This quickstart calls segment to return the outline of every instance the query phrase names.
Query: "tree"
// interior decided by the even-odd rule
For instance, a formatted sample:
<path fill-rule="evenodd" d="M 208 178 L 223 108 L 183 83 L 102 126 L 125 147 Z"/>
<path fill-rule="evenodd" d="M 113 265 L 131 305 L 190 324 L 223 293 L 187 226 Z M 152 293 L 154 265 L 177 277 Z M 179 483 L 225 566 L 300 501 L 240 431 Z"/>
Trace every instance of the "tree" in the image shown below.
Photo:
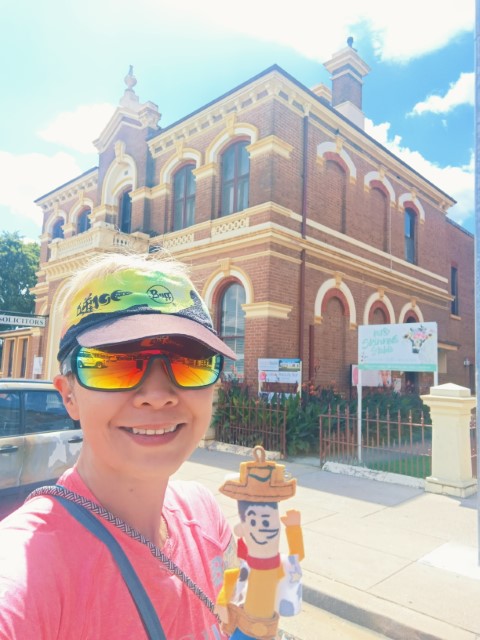
<path fill-rule="evenodd" d="M 23 238 L 18 231 L 12 232 L 1 231 L 0 236 L 0 310 L 24 313 L 33 313 L 35 305 L 35 298 L 31 291 L 37 282 L 36 273 L 39 267 L 39 245 L 33 242 L 27 243 L 23 242 Z M 0 325 L 0 330 L 10 329 L 10 325 Z"/>

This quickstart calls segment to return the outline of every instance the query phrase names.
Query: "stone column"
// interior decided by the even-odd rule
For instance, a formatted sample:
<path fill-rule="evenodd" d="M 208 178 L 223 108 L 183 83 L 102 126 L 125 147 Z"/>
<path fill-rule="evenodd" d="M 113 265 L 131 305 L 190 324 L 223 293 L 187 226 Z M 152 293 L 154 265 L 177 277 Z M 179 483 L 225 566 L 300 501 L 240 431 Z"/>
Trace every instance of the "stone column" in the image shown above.
<path fill-rule="evenodd" d="M 473 477 L 472 473 L 470 431 L 471 410 L 476 406 L 476 398 L 471 396 L 470 389 L 449 383 L 429 388 L 431 394 L 420 396 L 424 403 L 429 406 L 432 420 L 432 475 L 426 479 L 425 489 L 430 492 L 450 495 L 463 498 L 475 493 L 477 489 L 477 481 Z"/>

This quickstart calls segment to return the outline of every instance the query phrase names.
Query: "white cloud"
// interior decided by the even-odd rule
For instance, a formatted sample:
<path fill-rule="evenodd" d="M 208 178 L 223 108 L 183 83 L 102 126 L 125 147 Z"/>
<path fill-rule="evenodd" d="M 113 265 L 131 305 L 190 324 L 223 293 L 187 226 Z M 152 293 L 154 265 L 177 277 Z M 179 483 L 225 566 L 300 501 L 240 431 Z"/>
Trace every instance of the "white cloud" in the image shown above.
<path fill-rule="evenodd" d="M 105 103 L 100 104 L 82 105 L 73 110 L 59 113 L 55 117 L 45 128 L 38 132 L 39 136 L 46 141 L 61 145 L 70 149 L 84 153 L 97 153 L 92 141 L 99 137 L 99 135 L 114 112 L 115 108 L 112 104 Z"/>
<path fill-rule="evenodd" d="M 435 163 L 428 160 L 417 151 L 412 150 L 402 145 L 402 138 L 396 135 L 389 139 L 390 123 L 383 123 L 376 125 L 369 119 L 365 119 L 365 131 L 397 156 L 439 188 L 455 199 L 458 203 L 449 210 L 448 216 L 461 225 L 474 214 L 474 156 L 472 152 L 469 164 L 462 166 L 448 166 L 442 167 Z"/>
<path fill-rule="evenodd" d="M 324 14 L 323 18 L 315 19 L 312 15 L 312 0 L 296 0 L 294 12 L 289 4 L 282 4 L 275 0 L 242 0 L 242 11 L 229 10 L 224 0 L 183 0 L 181 4 L 167 0 L 142 0 L 153 11 L 175 11 L 175 3 L 182 14 L 182 22 L 193 20 L 204 23 L 206 28 L 220 27 L 223 33 L 236 32 L 262 40 L 288 46 L 309 58 L 323 62 L 330 58 L 333 53 L 345 46 L 347 36 L 370 37 L 378 57 L 384 60 L 404 62 L 441 48 L 458 35 L 474 29 L 475 9 L 473 0 L 457 0 L 454 6 L 434 0 L 403 0 L 400 11 L 392 11 L 391 3 L 380 0 L 342 0 L 335 4 L 335 10 Z"/>
<path fill-rule="evenodd" d="M 436 114 L 447 113 L 452 110 L 457 106 L 464 104 L 474 106 L 474 72 L 470 73 L 462 73 L 456 82 L 450 84 L 449 90 L 444 96 L 434 95 L 429 96 L 426 100 L 416 104 L 408 115 L 420 115 L 427 112 L 436 113 Z"/>
<path fill-rule="evenodd" d="M 72 156 L 62 152 L 58 152 L 52 156 L 36 153 L 17 155 L 0 150 L 0 174 L 2 178 L 2 189 L 0 189 L 0 207 L 4 207 L 15 221 L 15 227 L 22 228 L 22 219 L 33 221 L 41 230 L 42 222 L 42 213 L 40 208 L 33 203 L 35 199 L 82 173 L 76 161 Z"/>

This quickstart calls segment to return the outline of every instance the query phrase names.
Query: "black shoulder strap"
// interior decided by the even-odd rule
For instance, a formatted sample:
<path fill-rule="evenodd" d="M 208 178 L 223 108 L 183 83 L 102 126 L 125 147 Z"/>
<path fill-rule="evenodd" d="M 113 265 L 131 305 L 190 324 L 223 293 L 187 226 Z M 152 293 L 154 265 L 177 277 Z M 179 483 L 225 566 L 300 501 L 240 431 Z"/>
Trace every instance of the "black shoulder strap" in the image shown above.
<path fill-rule="evenodd" d="M 154 607 L 130 562 L 119 544 L 112 535 L 92 513 L 80 505 L 62 496 L 53 495 L 70 513 L 74 517 L 108 547 L 120 570 L 141 618 L 149 640 L 167 640 Z"/>

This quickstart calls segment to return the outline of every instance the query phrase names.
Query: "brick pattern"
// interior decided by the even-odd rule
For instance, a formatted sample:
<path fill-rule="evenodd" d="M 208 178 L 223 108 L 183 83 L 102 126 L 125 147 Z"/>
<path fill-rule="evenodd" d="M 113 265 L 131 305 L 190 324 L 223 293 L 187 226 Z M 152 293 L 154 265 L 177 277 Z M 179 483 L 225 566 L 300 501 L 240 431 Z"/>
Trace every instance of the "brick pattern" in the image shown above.
<path fill-rule="evenodd" d="M 362 323 L 365 306 L 370 296 L 381 289 L 393 306 L 396 322 L 404 305 L 417 305 L 426 321 L 438 321 L 440 340 L 452 346 L 448 354 L 448 374 L 439 380 L 465 384 L 464 357 L 474 358 L 473 325 L 473 237 L 446 221 L 439 193 L 391 158 L 385 174 L 396 193 L 394 203 L 380 179 L 365 187 L 365 175 L 385 166 L 385 155 L 366 141 L 363 146 L 348 138 L 348 130 L 340 118 L 334 129 L 330 112 L 322 118 L 305 115 L 298 106 L 278 96 L 238 108 L 234 122 L 256 126 L 260 139 L 273 135 L 293 147 L 288 158 L 273 152 L 260 153 L 250 160 L 249 208 L 261 207 L 240 230 L 212 237 L 210 225 L 220 215 L 221 171 L 221 152 L 244 135 L 226 136 L 213 171 L 197 178 L 195 219 L 193 248 L 178 247 L 174 253 L 191 265 L 200 288 L 220 269 L 226 282 L 231 274 L 220 266 L 226 261 L 241 271 L 252 284 L 253 302 L 269 301 L 292 306 L 288 319 L 269 317 L 247 317 L 245 332 L 245 371 L 247 381 L 256 386 L 258 357 L 302 357 L 305 379 L 313 372 L 315 384 L 335 385 L 344 391 L 348 390 L 350 365 L 357 360 L 357 330 L 352 324 L 352 310 L 339 288 L 341 282 L 353 296 L 357 324 Z M 149 196 L 135 200 L 132 210 L 132 230 L 140 230 L 161 239 L 172 230 L 172 186 L 163 190 L 159 182 L 162 169 L 178 158 L 170 175 L 183 164 L 181 147 L 164 146 L 153 159 L 146 143 L 147 132 L 124 124 L 99 159 L 97 192 L 87 194 L 101 211 L 103 182 L 115 157 L 115 143 L 120 139 L 137 167 L 137 189 L 144 187 L 152 190 Z M 413 192 L 425 211 L 425 222 L 416 219 L 418 268 L 404 262 L 404 211 L 396 203 L 403 194 Z M 182 147 L 197 150 L 205 161 L 211 145 L 229 130 L 226 118 L 204 129 L 191 127 L 191 136 L 183 134 Z M 450 318 L 449 280 L 452 260 L 459 265 L 460 318 Z M 337 277 L 339 285 L 327 296 L 319 319 L 315 317 L 315 301 L 322 284 Z M 389 316 L 380 303 L 371 309 L 372 323 Z M 317 150 L 325 141 L 338 146 L 319 158 Z M 270 225 L 270 232 L 260 239 L 255 225 Z M 48 260 L 48 237 L 42 245 L 42 263 Z M 115 211 L 105 212 L 105 220 L 115 220 Z M 51 284 L 47 299 L 51 303 L 54 288 Z M 345 158 L 357 169 L 354 177 Z M 216 313 L 219 296 L 214 299 Z"/>

